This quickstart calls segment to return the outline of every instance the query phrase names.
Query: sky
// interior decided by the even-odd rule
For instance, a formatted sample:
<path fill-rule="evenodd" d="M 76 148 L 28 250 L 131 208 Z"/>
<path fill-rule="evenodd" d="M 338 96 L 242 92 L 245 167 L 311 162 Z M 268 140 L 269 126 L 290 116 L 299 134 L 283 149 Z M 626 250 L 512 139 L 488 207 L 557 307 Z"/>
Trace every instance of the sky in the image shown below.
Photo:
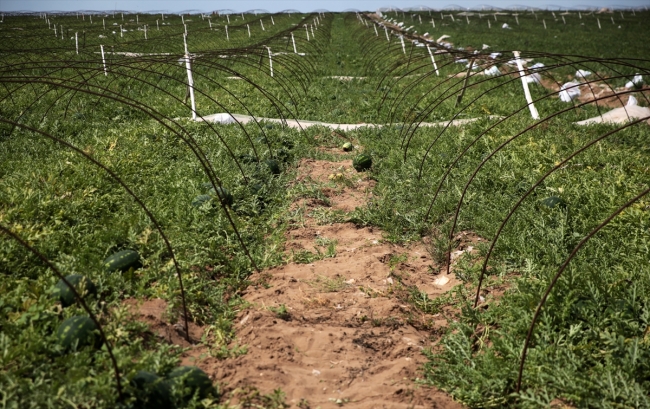
<path fill-rule="evenodd" d="M 454 5 L 468 8 L 485 5 L 506 8 L 510 6 L 525 6 L 556 9 L 563 8 L 610 7 L 650 7 L 650 0 L 461 0 L 439 0 L 435 1 L 419 0 L 238 0 L 234 1 L 220 0 L 0 0 L 0 11 L 6 12 L 15 11 L 65 11 L 88 10 L 123 10 L 144 12 L 153 11 L 177 12 L 184 11 L 208 12 L 216 10 L 231 10 L 235 12 L 243 12 L 251 10 L 264 10 L 270 12 L 276 12 L 290 9 L 305 12 L 317 10 L 340 11 L 353 10 L 370 11 L 381 7 L 408 8 L 418 8 L 422 6 L 438 9 Z"/>

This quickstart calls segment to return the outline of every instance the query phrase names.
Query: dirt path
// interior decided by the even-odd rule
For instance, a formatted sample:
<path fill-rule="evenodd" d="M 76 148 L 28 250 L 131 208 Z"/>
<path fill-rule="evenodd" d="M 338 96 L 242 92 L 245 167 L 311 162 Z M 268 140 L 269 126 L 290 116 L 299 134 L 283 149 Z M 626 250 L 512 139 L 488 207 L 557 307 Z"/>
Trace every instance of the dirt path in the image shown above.
<path fill-rule="evenodd" d="M 406 300 L 413 285 L 433 299 L 459 283 L 453 275 L 433 274 L 431 267 L 433 263 L 425 245 L 421 243 L 406 247 L 384 242 L 381 231 L 373 227 L 358 228 L 352 223 L 322 224 L 321 212 L 350 212 L 370 199 L 375 182 L 353 170 L 351 159 L 338 162 L 304 159 L 299 164 L 296 183 L 318 188 L 324 197 L 297 200 L 291 207 L 292 224 L 286 234 L 285 254 L 294 262 L 251 276 L 253 283 L 242 297 L 251 304 L 234 319 L 238 345 L 247 345 L 248 353 L 237 357 L 221 360 L 210 356 L 205 346 L 195 346 L 186 354 L 182 364 L 197 365 L 206 371 L 233 403 L 239 403 L 255 394 L 267 395 L 279 388 L 286 394 L 286 403 L 294 408 L 462 408 L 443 392 L 417 383 L 421 365 L 427 361 L 421 350 L 433 346 L 448 321 L 442 314 L 425 315 Z M 175 331 L 159 317 L 165 309 L 162 300 L 150 300 L 140 306 L 140 312 L 160 335 L 169 338 Z M 284 407 L 257 399 L 265 407 Z M 200 328 L 193 328 L 193 338 L 200 339 Z"/>
<path fill-rule="evenodd" d="M 419 367 L 426 359 L 420 351 L 432 345 L 430 335 L 447 323 L 444 317 L 424 317 L 400 297 L 407 285 L 415 285 L 431 297 L 448 290 L 458 282 L 452 276 L 442 287 L 432 284 L 436 278 L 429 271 L 430 257 L 423 244 L 405 248 L 382 241 L 382 232 L 374 228 L 358 228 L 350 223 L 320 225 L 314 214 L 328 203 L 321 199 L 303 199 L 293 205 L 301 216 L 287 233 L 285 250 L 289 256 L 308 252 L 325 258 L 305 264 L 292 263 L 272 269 L 250 278 L 259 285 L 250 287 L 243 297 L 252 305 L 236 318 L 236 331 L 239 344 L 248 344 L 248 353 L 235 359 L 204 361 L 200 366 L 211 374 L 228 390 L 253 386 L 265 394 L 281 387 L 286 394 L 286 400 L 292 407 L 329 408 L 342 406 L 353 408 L 442 408 L 461 407 L 443 393 L 414 383 Z M 305 159 L 299 165 L 297 183 L 320 184 L 332 210 L 350 211 L 365 204 L 375 183 L 352 169 L 350 160 L 335 162 Z M 438 282 L 446 282 L 438 276 Z"/>

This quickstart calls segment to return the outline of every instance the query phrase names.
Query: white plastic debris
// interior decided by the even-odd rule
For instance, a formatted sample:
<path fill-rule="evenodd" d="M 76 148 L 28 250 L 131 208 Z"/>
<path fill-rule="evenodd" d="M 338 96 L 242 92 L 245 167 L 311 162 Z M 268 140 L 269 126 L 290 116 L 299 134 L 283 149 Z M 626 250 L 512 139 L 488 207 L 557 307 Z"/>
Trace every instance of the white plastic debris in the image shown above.
<path fill-rule="evenodd" d="M 502 29 L 510 29 L 509 25 L 506 23 L 505 22 L 502 26 Z"/>
<path fill-rule="evenodd" d="M 632 80 L 626 83 L 625 88 L 626 88 L 630 89 L 639 87 L 644 83 L 642 75 L 636 74 Z"/>
<path fill-rule="evenodd" d="M 562 85 L 560 89 L 559 96 L 560 100 L 564 102 L 570 102 L 574 99 L 580 96 L 581 92 L 579 88 L 579 84 L 575 82 L 569 82 Z"/>
<path fill-rule="evenodd" d="M 447 35 L 443 35 L 437 39 L 436 42 L 439 43 L 444 40 L 451 37 L 452 36 Z"/>
<path fill-rule="evenodd" d="M 638 104 L 638 100 L 632 95 L 630 95 L 627 103 L 626 106 L 637 106 Z"/>
<path fill-rule="evenodd" d="M 211 123 L 212 122 L 217 123 L 224 125 L 231 124 L 236 122 L 235 118 L 230 114 L 228 113 L 217 113 L 219 114 L 211 115 L 209 119 Z"/>
<path fill-rule="evenodd" d="M 444 286 L 446 284 L 450 281 L 448 277 L 446 276 L 441 276 L 433 281 L 434 285 L 440 286 Z"/>
<path fill-rule="evenodd" d="M 490 48 L 490 46 L 486 44 L 483 44 L 482 47 L 483 50 Z"/>
<path fill-rule="evenodd" d="M 529 66 L 529 70 L 539 70 L 546 66 L 542 63 L 538 63 L 540 62 L 533 64 L 530 68 Z"/>
<path fill-rule="evenodd" d="M 533 73 L 526 76 L 525 77 L 525 81 L 530 84 L 531 83 L 537 84 L 541 84 L 541 78 L 540 74 L 536 73 Z"/>
<path fill-rule="evenodd" d="M 463 64 L 468 62 L 468 59 L 459 59 L 455 61 L 456 63 Z"/>
<path fill-rule="evenodd" d="M 591 75 L 593 73 L 591 72 L 586 70 L 578 69 L 580 70 L 576 71 L 575 77 L 578 78 L 586 78 L 586 77 Z"/>
<path fill-rule="evenodd" d="M 502 55 L 502 54 L 498 52 L 493 52 L 495 53 L 491 53 L 489 57 L 492 59 L 496 59 Z"/>
<path fill-rule="evenodd" d="M 484 70 L 484 75 L 489 76 L 496 76 L 501 75 L 501 73 L 497 66 L 493 66 L 488 69 Z"/>

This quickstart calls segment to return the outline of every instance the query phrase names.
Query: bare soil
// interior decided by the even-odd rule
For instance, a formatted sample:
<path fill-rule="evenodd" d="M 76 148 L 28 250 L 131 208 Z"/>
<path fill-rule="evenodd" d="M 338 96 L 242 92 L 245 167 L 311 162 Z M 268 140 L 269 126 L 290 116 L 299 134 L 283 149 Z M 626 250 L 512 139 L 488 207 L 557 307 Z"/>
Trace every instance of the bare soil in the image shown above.
<path fill-rule="evenodd" d="M 424 314 L 407 301 L 409 291 L 416 287 L 433 299 L 460 283 L 453 274 L 446 276 L 444 269 L 433 270 L 434 263 L 424 242 L 401 246 L 384 241 L 382 230 L 371 227 L 360 228 L 351 223 L 321 224 L 311 216 L 313 210 L 322 207 L 348 212 L 365 204 L 375 183 L 366 174 L 353 171 L 350 159 L 339 162 L 305 159 L 299 163 L 296 183 L 320 184 L 330 203 L 311 199 L 301 199 L 294 207 L 304 206 L 307 210 L 301 223 L 295 223 L 286 233 L 285 253 L 302 251 L 325 254 L 327 246 L 336 250 L 309 264 L 290 263 L 253 275 L 250 279 L 253 283 L 242 296 L 250 305 L 235 318 L 236 343 L 248 346 L 248 353 L 233 358 L 219 359 L 210 356 L 207 346 L 195 345 L 184 355 L 183 364 L 199 366 L 209 374 L 232 403 L 240 403 L 242 391 L 256 390 L 268 395 L 280 387 L 286 395 L 286 404 L 295 408 L 463 408 L 443 392 L 417 382 L 426 359 L 422 351 L 435 346 L 450 317 L 444 312 L 433 315 Z M 164 338 L 184 346 L 179 329 L 164 323 L 164 303 L 151 299 L 133 310 Z M 189 333 L 200 338 L 199 329 L 192 327 Z"/>

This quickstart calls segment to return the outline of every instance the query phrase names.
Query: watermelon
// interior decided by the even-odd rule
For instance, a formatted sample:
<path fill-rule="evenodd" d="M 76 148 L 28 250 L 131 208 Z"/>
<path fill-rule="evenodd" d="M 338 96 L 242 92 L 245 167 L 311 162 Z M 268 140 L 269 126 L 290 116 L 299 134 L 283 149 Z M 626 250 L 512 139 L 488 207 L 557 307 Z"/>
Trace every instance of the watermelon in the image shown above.
<path fill-rule="evenodd" d="M 65 278 L 74 288 L 80 296 L 85 297 L 90 295 L 97 296 L 97 289 L 94 283 L 86 277 L 82 275 L 75 274 L 66 276 Z M 67 307 L 75 303 L 75 297 L 69 286 L 62 280 L 59 280 L 54 287 L 52 291 L 52 296 L 56 299 L 60 301 L 63 307 Z"/>
<path fill-rule="evenodd" d="M 167 377 L 175 388 L 180 390 L 184 400 L 188 401 L 196 394 L 198 394 L 199 399 L 204 399 L 211 394 L 218 399 L 218 392 L 214 387 L 211 380 L 205 372 L 196 366 L 180 366 L 172 371 Z"/>
<path fill-rule="evenodd" d="M 282 139 L 281 143 L 282 145 L 283 146 L 288 149 L 293 149 L 294 147 L 294 143 L 292 140 L 286 139 Z"/>
<path fill-rule="evenodd" d="M 202 207 L 203 205 L 204 204 L 212 201 L 212 196 L 209 194 L 202 194 L 204 195 L 199 195 L 194 198 L 191 204 L 193 207 L 198 208 Z"/>
<path fill-rule="evenodd" d="M 210 194 L 214 196 L 218 195 L 225 205 L 230 206 L 233 204 L 233 197 L 231 193 L 225 188 L 221 186 L 217 186 L 217 187 L 216 191 L 214 188 L 210 189 Z"/>
<path fill-rule="evenodd" d="M 348 152 L 353 150 L 353 145 L 349 142 L 347 142 L 342 145 L 342 150 Z"/>
<path fill-rule="evenodd" d="M 263 162 L 265 163 L 272 174 L 277 175 L 281 173 L 279 164 L 276 160 L 272 159 L 267 159 Z"/>
<path fill-rule="evenodd" d="M 171 397 L 171 386 L 169 382 L 153 373 L 141 370 L 137 372 L 131 381 L 131 383 L 135 389 L 135 395 L 137 403 L 137 407 L 145 409 L 152 409 L 159 408 L 163 409 L 172 408 Z"/>
<path fill-rule="evenodd" d="M 541 200 L 541 204 L 551 209 L 552 209 L 556 207 L 566 207 L 566 202 L 561 198 L 557 196 L 551 196 Z"/>
<path fill-rule="evenodd" d="M 372 160 L 370 156 L 366 154 L 360 154 L 355 157 L 353 161 L 353 165 L 354 169 L 358 172 L 364 171 L 370 169 L 372 165 Z"/>
<path fill-rule="evenodd" d="M 102 344 L 102 340 L 98 333 L 98 329 L 93 320 L 86 316 L 73 316 L 63 321 L 59 326 L 56 332 L 56 337 L 59 344 L 67 352 L 85 347 L 90 346 L 96 349 L 100 348 Z"/>
<path fill-rule="evenodd" d="M 106 270 L 110 272 L 114 271 L 119 270 L 123 272 L 128 270 L 131 268 L 137 269 L 140 265 L 140 258 L 139 254 L 135 251 L 131 250 L 122 250 L 110 256 L 104 260 L 104 266 Z"/>

